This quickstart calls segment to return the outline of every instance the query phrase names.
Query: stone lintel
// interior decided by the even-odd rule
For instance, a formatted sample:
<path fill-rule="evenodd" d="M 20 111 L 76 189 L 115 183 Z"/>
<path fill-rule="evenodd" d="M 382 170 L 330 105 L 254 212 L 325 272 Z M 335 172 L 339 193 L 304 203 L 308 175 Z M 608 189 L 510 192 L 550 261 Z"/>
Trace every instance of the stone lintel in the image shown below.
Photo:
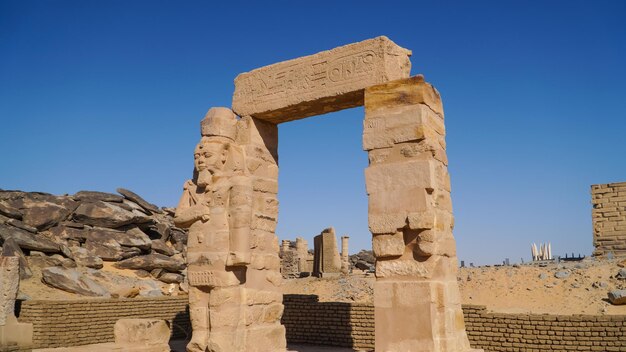
<path fill-rule="evenodd" d="M 232 104 L 234 112 L 240 116 L 250 116 L 273 123 L 285 122 L 364 105 L 364 89 L 374 85 L 409 77 L 411 64 L 409 58 L 412 52 L 397 45 L 386 37 L 381 36 L 371 39 L 339 47 L 312 55 L 282 62 L 260 68 L 238 75 L 235 80 L 235 90 Z"/>

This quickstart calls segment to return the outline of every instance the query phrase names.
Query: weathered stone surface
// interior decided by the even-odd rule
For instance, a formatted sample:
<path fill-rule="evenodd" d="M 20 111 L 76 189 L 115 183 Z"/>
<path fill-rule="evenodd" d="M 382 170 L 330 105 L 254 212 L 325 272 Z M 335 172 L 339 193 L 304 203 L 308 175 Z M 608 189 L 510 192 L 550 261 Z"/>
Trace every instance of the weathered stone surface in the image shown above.
<path fill-rule="evenodd" d="M 115 240 L 124 246 L 132 247 L 136 247 L 145 250 L 150 250 L 152 243 L 152 241 L 142 230 L 135 226 L 129 229 L 121 236 L 116 236 Z"/>
<path fill-rule="evenodd" d="M 101 269 L 103 266 L 103 260 L 99 257 L 89 251 L 85 248 L 81 247 L 71 247 L 70 250 L 72 254 L 71 258 L 73 259 L 78 266 L 82 266 L 97 269 Z"/>
<path fill-rule="evenodd" d="M 626 290 L 615 290 L 608 293 L 608 297 L 611 304 L 616 305 L 626 305 Z"/>
<path fill-rule="evenodd" d="M 124 196 L 126 198 L 134 202 L 140 206 L 144 209 L 152 213 L 163 213 L 157 206 L 146 201 L 141 197 L 135 193 L 129 190 L 122 188 L 117 188 L 117 192 Z"/>
<path fill-rule="evenodd" d="M 60 252 L 59 245 L 51 240 L 46 238 L 42 235 L 31 233 L 15 227 L 0 224 L 0 235 L 5 241 L 9 238 L 13 238 L 18 245 L 22 248 L 32 250 L 50 253 L 56 253 Z"/>
<path fill-rule="evenodd" d="M 408 77 L 410 73 L 409 51 L 398 46 L 386 37 L 379 37 L 336 48 L 309 56 L 287 61 L 264 67 L 239 75 L 235 80 L 235 92 L 233 96 L 233 110 L 240 116 L 247 115 L 274 123 L 278 123 L 363 105 L 363 90 L 369 86 Z"/>
<path fill-rule="evenodd" d="M 167 241 L 169 239 L 171 232 L 171 226 L 168 224 L 162 223 L 158 223 L 153 225 L 149 225 L 146 231 L 146 227 L 142 229 L 149 235 L 149 237 L 156 239 L 159 239 L 163 241 Z"/>
<path fill-rule="evenodd" d="M 43 202 L 37 204 L 34 206 L 21 210 L 23 215 L 22 220 L 24 224 L 37 228 L 40 231 L 47 229 L 66 219 L 70 213 L 70 211 L 64 207 L 51 202 Z"/>
<path fill-rule="evenodd" d="M 19 282 L 20 278 L 19 271 L 19 257 L 15 256 L 0 256 L 0 326 L 5 325 L 8 317 L 14 316 L 15 303 L 19 289 Z"/>
<path fill-rule="evenodd" d="M 25 224 L 21 221 L 16 219 L 10 218 L 9 219 L 5 221 L 5 223 L 14 227 L 27 231 L 31 233 L 36 233 L 38 232 L 37 228 Z"/>
<path fill-rule="evenodd" d="M 397 144 L 413 141 L 418 141 L 430 138 L 437 140 L 445 134 L 445 130 L 442 117 L 437 114 L 424 104 L 399 107 L 390 111 L 385 110 L 385 114 L 378 117 L 374 114 L 363 121 L 364 130 L 363 135 L 363 149 L 369 150 L 392 147 Z"/>
<path fill-rule="evenodd" d="M 134 223 L 143 223 L 149 221 L 150 218 L 139 216 L 116 205 L 110 203 L 99 201 L 94 202 L 83 202 L 74 212 L 73 219 L 78 222 L 89 225 L 110 228 L 115 228 Z"/>
<path fill-rule="evenodd" d="M 98 201 L 120 203 L 123 201 L 124 197 L 114 194 L 102 192 L 92 191 L 80 191 L 72 196 L 73 199 L 79 201 Z"/>
<path fill-rule="evenodd" d="M 443 117 L 443 108 L 439 92 L 431 85 L 424 81 L 422 74 L 417 76 L 368 87 L 365 97 L 365 108 L 366 120 L 371 117 L 378 117 L 384 114 L 383 111 L 394 110 L 402 106 L 408 106 L 422 104 L 426 105 L 434 112 Z"/>
<path fill-rule="evenodd" d="M 383 192 L 400 189 L 404 190 L 408 190 L 416 188 L 431 190 L 435 189 L 437 185 L 435 169 L 435 162 L 427 160 L 409 160 L 400 163 L 382 164 L 372 165 L 365 170 L 366 190 L 368 194 Z"/>
<path fill-rule="evenodd" d="M 394 234 L 389 234 L 377 235 L 373 236 L 372 248 L 375 256 L 380 258 L 393 257 L 401 256 L 405 250 L 405 246 L 403 233 L 399 231 Z"/>
<path fill-rule="evenodd" d="M 0 201 L 0 214 L 8 217 L 20 220 L 22 219 L 22 213 L 19 209 L 11 207 L 11 206 L 3 201 Z"/>
<path fill-rule="evenodd" d="M 170 239 L 173 244 L 175 249 L 180 252 L 184 251 L 187 244 L 188 238 L 188 234 L 182 230 L 177 228 L 172 228 L 172 233 L 171 231 Z"/>
<path fill-rule="evenodd" d="M 91 239 L 87 239 L 84 245 L 84 247 L 89 253 L 106 261 L 118 261 L 123 259 L 124 251 L 121 245 L 116 241 L 112 239 L 100 240 L 97 242 Z"/>
<path fill-rule="evenodd" d="M 152 345 L 168 344 L 170 333 L 169 325 L 166 320 L 152 319 L 119 319 L 114 326 L 115 344 L 135 344 L 151 346 Z"/>
<path fill-rule="evenodd" d="M 26 279 L 31 278 L 33 274 L 31 270 L 27 259 L 17 243 L 13 238 L 4 239 L 4 243 L 2 245 L 2 249 L 1 256 L 11 257 L 15 256 L 19 258 L 19 263 L 20 279 Z"/>
<path fill-rule="evenodd" d="M 374 292 L 374 298 L 376 326 L 376 351 L 414 351 L 419 352 L 442 351 L 472 351 L 467 339 L 462 338 L 465 328 L 462 310 L 454 311 L 446 305 L 459 304 L 460 300 L 455 281 L 447 282 L 384 281 L 376 281 Z"/>
<path fill-rule="evenodd" d="M 182 283 L 184 279 L 182 275 L 174 273 L 164 273 L 158 277 L 159 280 L 165 283 Z"/>
<path fill-rule="evenodd" d="M 167 245 L 163 240 L 152 240 L 151 245 L 152 250 L 153 250 L 158 253 L 165 254 L 163 255 L 171 256 L 175 254 L 175 250 Z"/>
<path fill-rule="evenodd" d="M 118 229 L 112 229 L 97 227 L 81 229 L 77 229 L 63 226 L 57 226 L 49 230 L 50 234 L 54 237 L 61 239 L 69 239 L 76 240 L 80 242 L 90 241 L 94 243 L 108 244 L 115 246 L 111 243 L 116 242 L 120 245 L 128 247 L 136 247 L 143 250 L 150 250 L 152 241 L 148 236 L 136 226 L 124 227 L 128 230 Z"/>
<path fill-rule="evenodd" d="M 123 252 L 122 254 L 122 258 L 125 259 L 126 259 L 137 256 L 142 254 L 142 252 L 139 248 L 133 247 L 122 247 Z"/>
<path fill-rule="evenodd" d="M 42 278 L 43 282 L 51 286 L 68 292 L 75 293 L 87 296 L 94 296 L 109 297 L 110 295 L 106 289 L 77 270 L 58 267 L 50 267 L 42 270 Z"/>
<path fill-rule="evenodd" d="M 63 263 L 63 257 L 59 255 L 53 256 L 46 256 L 45 254 L 41 255 L 33 255 L 33 253 L 31 250 L 31 254 L 28 258 L 29 265 L 35 267 L 42 268 L 56 266 L 61 266 Z"/>
<path fill-rule="evenodd" d="M 159 268 L 172 272 L 183 270 L 185 267 L 185 263 L 164 255 L 156 253 L 152 254 L 135 257 L 115 263 L 114 266 L 121 269 L 142 269 L 148 271 Z"/>

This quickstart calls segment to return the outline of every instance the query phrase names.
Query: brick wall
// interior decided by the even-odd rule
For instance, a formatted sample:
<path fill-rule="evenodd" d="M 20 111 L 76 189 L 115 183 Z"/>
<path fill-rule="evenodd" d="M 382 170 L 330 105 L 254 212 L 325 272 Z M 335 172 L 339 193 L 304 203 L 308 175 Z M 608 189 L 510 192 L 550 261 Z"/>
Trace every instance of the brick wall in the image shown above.
<path fill-rule="evenodd" d="M 463 306 L 468 337 L 473 348 L 481 348 L 487 351 L 502 352 L 525 351 L 626 351 L 626 315 L 616 316 L 599 316 L 577 315 L 572 316 L 552 315 L 506 314 L 488 313 L 484 306 Z"/>
<path fill-rule="evenodd" d="M 593 242 L 595 247 L 594 256 L 605 256 L 610 252 L 617 256 L 626 256 L 626 182 L 620 183 L 591 185 L 592 204 Z"/>
<path fill-rule="evenodd" d="M 468 337 L 473 348 L 481 348 L 488 352 L 603 351 L 626 351 L 626 316 L 596 316 L 580 315 L 569 316 L 489 313 L 484 306 L 464 305 L 463 309 Z M 163 298 L 115 300 L 94 299 L 77 301 L 27 301 L 22 303 L 19 321 L 33 323 L 35 348 L 69 346 L 113 341 L 113 325 L 119 318 L 157 318 L 169 320 L 172 331 L 172 338 L 183 339 L 191 331 L 186 297 L 174 298 Z M 285 311 L 281 322 L 286 326 L 288 342 L 351 347 L 359 349 L 374 349 L 374 310 L 372 304 L 361 304 L 334 302 L 319 302 L 316 295 L 284 295 Z"/>
<path fill-rule="evenodd" d="M 284 295 L 283 301 L 285 306 L 282 322 L 286 329 L 287 341 L 291 343 L 303 343 L 362 348 L 374 347 L 374 307 L 370 304 L 361 304 L 337 302 L 318 302 L 317 295 Z"/>
<path fill-rule="evenodd" d="M 175 298 L 168 298 L 116 299 L 97 299 L 66 301 L 50 301 L 38 300 L 24 301 L 21 305 L 19 316 L 20 322 L 28 322 L 33 324 L 33 340 L 34 348 L 74 346 L 88 344 L 110 342 L 114 341 L 113 326 L 117 320 L 123 318 L 155 318 L 169 320 L 173 338 L 185 338 L 187 333 L 191 331 L 187 306 L 188 302 L 187 297 Z"/>

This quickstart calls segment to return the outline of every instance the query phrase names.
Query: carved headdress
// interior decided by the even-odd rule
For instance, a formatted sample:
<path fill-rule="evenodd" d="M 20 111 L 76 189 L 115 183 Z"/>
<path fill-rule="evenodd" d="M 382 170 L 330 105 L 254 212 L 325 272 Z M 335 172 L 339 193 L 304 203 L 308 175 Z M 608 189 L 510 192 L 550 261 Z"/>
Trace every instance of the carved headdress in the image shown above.
<path fill-rule="evenodd" d="M 209 109 L 205 117 L 201 122 L 201 135 L 204 137 L 223 137 L 228 139 L 232 142 L 235 142 L 237 118 L 230 108 L 220 107 L 215 107 L 210 109 Z"/>
<path fill-rule="evenodd" d="M 219 143 L 223 145 L 228 154 L 226 161 L 225 169 L 235 173 L 245 173 L 244 157 L 243 150 L 236 143 L 237 125 L 238 119 L 231 109 L 223 107 L 214 107 L 209 109 L 201 123 L 201 139 L 200 144 L 207 143 Z"/>

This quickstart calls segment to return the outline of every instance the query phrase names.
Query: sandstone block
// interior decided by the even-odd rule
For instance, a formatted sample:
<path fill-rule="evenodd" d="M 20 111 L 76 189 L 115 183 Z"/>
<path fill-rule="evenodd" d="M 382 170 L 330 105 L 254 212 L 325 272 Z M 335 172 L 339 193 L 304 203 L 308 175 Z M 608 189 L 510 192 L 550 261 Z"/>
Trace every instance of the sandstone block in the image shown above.
<path fill-rule="evenodd" d="M 406 212 L 400 212 L 396 213 L 376 214 L 368 213 L 368 223 L 371 234 L 385 234 L 394 233 L 404 226 L 406 223 Z"/>
<path fill-rule="evenodd" d="M 426 263 L 416 261 L 412 258 L 410 259 L 377 260 L 376 265 L 376 277 L 381 278 L 400 277 L 398 276 L 410 277 L 413 279 L 428 278 L 432 275 Z"/>
<path fill-rule="evenodd" d="M 437 221 L 435 211 L 431 210 L 428 210 L 423 212 L 417 212 L 409 213 L 407 217 L 408 219 L 409 228 L 414 230 L 421 229 L 430 229 L 434 228 Z"/>
<path fill-rule="evenodd" d="M 374 254 L 377 258 L 394 257 L 400 256 L 404 254 L 405 246 L 403 233 L 399 231 L 394 234 L 387 234 L 377 235 L 373 236 L 372 248 Z"/>
<path fill-rule="evenodd" d="M 265 305 L 273 303 L 281 303 L 283 299 L 283 296 L 281 292 L 260 290 L 250 289 L 246 289 L 246 299 L 248 305 Z"/>
<path fill-rule="evenodd" d="M 416 351 L 420 352 L 435 351 L 471 351 L 464 329 L 463 315 L 459 305 L 458 292 L 455 282 L 411 281 L 377 281 L 375 285 L 374 296 L 376 327 L 376 351 Z"/>
<path fill-rule="evenodd" d="M 443 119 L 424 104 L 418 104 L 393 108 L 377 110 L 375 114 L 367 115 L 363 123 L 364 128 L 363 137 L 363 150 L 369 150 L 390 147 L 396 144 L 410 141 L 421 140 L 427 138 L 436 139 L 445 134 L 445 128 L 443 124 Z"/>
<path fill-rule="evenodd" d="M 268 326 L 261 326 L 248 329 L 247 334 L 247 342 L 245 348 L 241 351 L 252 352 L 265 352 L 269 351 L 276 352 L 282 352 L 286 351 L 285 327 L 279 324 L 272 324 Z"/>
<path fill-rule="evenodd" d="M 439 92 L 431 85 L 424 81 L 422 74 L 412 77 L 398 80 L 369 87 L 365 91 L 365 110 L 366 116 L 377 114 L 382 110 L 386 110 L 390 107 L 394 107 L 424 104 L 443 118 L 443 108 Z"/>
<path fill-rule="evenodd" d="M 239 75 L 235 80 L 235 91 L 233 97 L 233 110 L 240 116 L 250 116 L 274 123 L 289 121 L 362 105 L 364 89 L 373 85 L 408 77 L 410 73 L 410 51 L 398 46 L 386 37 L 378 37 L 369 40 L 340 47 L 312 55 L 267 66 Z"/>
<path fill-rule="evenodd" d="M 257 152 L 268 153 L 274 163 L 276 163 L 278 159 L 277 153 L 278 143 L 278 129 L 276 124 L 264 121 L 253 117 L 241 115 L 242 116 L 237 125 L 237 142 L 241 145 L 251 146 L 253 148 L 258 148 Z M 247 156 L 255 156 L 248 147 L 246 150 Z"/>
<path fill-rule="evenodd" d="M 169 343 L 170 331 L 167 321 L 156 319 L 119 319 L 114 326 L 115 344 L 133 344 L 154 345 L 165 344 Z"/>
<path fill-rule="evenodd" d="M 435 162 L 428 160 L 406 160 L 408 161 L 395 163 L 370 165 L 365 171 L 366 189 L 367 193 L 384 192 L 391 190 L 400 189 L 404 190 L 414 188 L 422 188 L 432 190 L 436 188 Z"/>

